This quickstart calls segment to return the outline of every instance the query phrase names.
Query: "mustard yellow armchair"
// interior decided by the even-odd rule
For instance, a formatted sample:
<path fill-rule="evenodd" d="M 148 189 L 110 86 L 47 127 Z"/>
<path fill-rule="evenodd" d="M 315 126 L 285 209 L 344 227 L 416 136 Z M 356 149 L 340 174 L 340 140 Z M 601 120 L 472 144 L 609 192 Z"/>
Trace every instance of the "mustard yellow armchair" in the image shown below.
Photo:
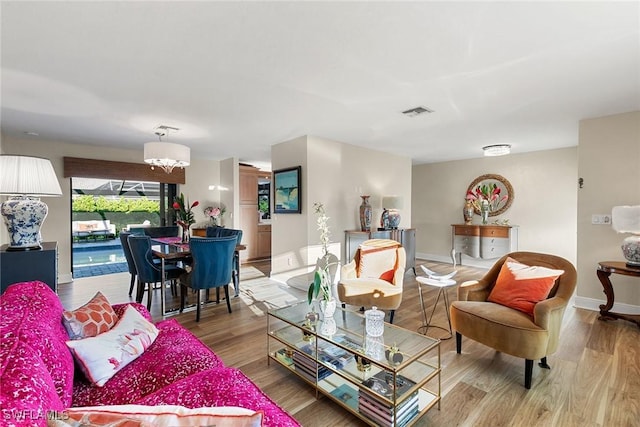
<path fill-rule="evenodd" d="M 339 298 L 343 306 L 347 304 L 368 308 L 375 306 L 380 309 L 390 311 L 389 323 L 392 323 L 395 311 L 400 305 L 402 300 L 403 284 L 406 262 L 406 251 L 396 240 L 382 239 L 372 239 L 363 242 L 357 250 L 353 260 L 341 268 L 341 274 L 337 289 Z"/>
<path fill-rule="evenodd" d="M 493 348 L 498 351 L 517 357 L 525 359 L 525 387 L 530 390 L 531 386 L 534 359 L 541 359 L 539 366 L 550 370 L 546 357 L 555 352 L 559 343 L 563 314 L 576 286 L 577 274 L 573 265 L 565 259 L 552 255 L 528 252 L 514 252 L 503 257 L 479 280 L 462 283 L 458 289 L 458 301 L 453 302 L 450 308 L 451 322 L 456 335 L 456 351 L 460 355 L 463 336 Z M 503 265 L 509 257 L 517 262 L 530 266 L 536 266 L 565 271 L 556 280 L 547 297 L 533 306 L 533 315 L 487 300 L 495 285 Z"/>

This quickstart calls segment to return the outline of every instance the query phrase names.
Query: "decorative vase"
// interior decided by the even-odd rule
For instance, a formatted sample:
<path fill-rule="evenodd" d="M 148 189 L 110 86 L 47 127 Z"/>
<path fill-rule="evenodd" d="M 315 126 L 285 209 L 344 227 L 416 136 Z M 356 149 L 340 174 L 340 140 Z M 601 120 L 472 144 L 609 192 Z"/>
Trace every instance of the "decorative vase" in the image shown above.
<path fill-rule="evenodd" d="M 336 322 L 333 318 L 329 317 L 323 320 L 320 329 L 320 333 L 325 336 L 329 337 L 334 335 L 337 331 L 337 326 Z"/>
<path fill-rule="evenodd" d="M 323 315 L 323 319 L 332 318 L 336 310 L 337 305 L 337 301 L 333 298 L 332 298 L 328 300 L 324 299 L 320 300 L 320 309 Z"/>
<path fill-rule="evenodd" d="M 627 261 L 627 266 L 636 268 L 640 266 L 640 235 L 634 235 L 628 237 L 624 239 L 621 247 L 624 255 Z"/>
<path fill-rule="evenodd" d="M 183 227 L 182 232 L 182 243 L 186 243 L 185 244 L 189 242 L 190 235 L 189 230 L 190 225 L 185 226 L 187 227 Z"/>
<path fill-rule="evenodd" d="M 370 196 L 364 195 L 359 197 L 363 198 L 362 199 L 362 203 L 359 208 L 360 219 L 361 227 L 361 231 L 369 231 L 371 227 L 372 212 L 372 208 L 368 201 Z"/>
<path fill-rule="evenodd" d="M 463 213 L 464 219 L 466 225 L 471 225 L 472 223 L 473 216 L 474 212 L 474 207 L 471 201 L 467 200 L 463 209 Z"/>
<path fill-rule="evenodd" d="M 481 206 L 481 214 L 482 224 L 485 225 L 488 223 L 489 209 L 489 204 L 487 200 L 483 200 Z"/>

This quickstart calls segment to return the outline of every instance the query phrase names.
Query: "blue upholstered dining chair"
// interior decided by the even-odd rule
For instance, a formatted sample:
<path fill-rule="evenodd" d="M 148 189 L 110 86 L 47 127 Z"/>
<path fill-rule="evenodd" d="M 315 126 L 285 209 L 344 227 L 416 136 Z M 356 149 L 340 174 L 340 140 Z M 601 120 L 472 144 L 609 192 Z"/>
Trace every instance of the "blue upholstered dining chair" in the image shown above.
<path fill-rule="evenodd" d="M 224 287 L 228 311 L 231 314 L 231 309 L 228 286 L 232 279 L 233 259 L 237 239 L 234 235 L 228 237 L 206 238 L 191 238 L 190 243 L 191 254 L 193 259 L 191 272 L 180 277 L 181 291 L 181 311 L 184 307 L 184 300 L 187 287 L 196 290 L 197 298 L 196 321 L 200 321 L 201 301 L 201 290 L 217 288 L 217 300 L 219 304 L 219 288 Z"/>
<path fill-rule="evenodd" d="M 161 266 L 154 262 L 151 249 L 151 240 L 149 236 L 129 235 L 127 239 L 131 253 L 136 269 L 138 281 L 136 300 L 139 304 L 142 301 L 145 288 L 145 284 L 148 289 L 147 304 L 147 309 L 150 310 L 152 298 L 153 284 L 159 282 L 163 285 L 166 280 L 170 280 L 175 281 L 186 271 L 174 265 L 165 265 L 165 272 L 166 277 L 162 277 Z M 164 292 L 164 286 L 160 287 Z"/>
<path fill-rule="evenodd" d="M 128 267 L 129 272 L 131 276 L 129 292 L 128 295 L 132 297 L 133 288 L 135 284 L 137 277 L 137 271 L 133 259 L 129 245 L 128 241 L 128 237 L 131 233 L 122 231 L 119 236 L 121 244 L 125 257 Z"/>
<path fill-rule="evenodd" d="M 222 237 L 235 236 L 237 239 L 237 245 L 241 244 L 243 235 L 243 231 L 239 229 L 232 229 L 224 227 L 215 226 L 211 227 L 207 227 L 206 232 L 207 237 Z M 239 296 L 239 283 L 240 261 L 239 253 L 234 251 L 233 267 L 232 276 L 234 284 L 235 296 Z"/>

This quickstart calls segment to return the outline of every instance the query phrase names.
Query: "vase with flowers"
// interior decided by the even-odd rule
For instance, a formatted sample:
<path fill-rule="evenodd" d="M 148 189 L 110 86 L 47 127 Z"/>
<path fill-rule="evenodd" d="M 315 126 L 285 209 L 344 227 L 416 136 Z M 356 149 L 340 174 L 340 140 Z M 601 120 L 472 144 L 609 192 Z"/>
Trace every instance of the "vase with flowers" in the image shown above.
<path fill-rule="evenodd" d="M 193 212 L 193 208 L 199 205 L 199 201 L 195 201 L 190 206 L 187 200 L 185 203 L 185 198 L 182 192 L 179 196 L 176 197 L 174 203 L 172 205 L 176 213 L 176 223 L 182 227 L 182 242 L 187 243 L 189 239 L 189 230 L 190 226 L 194 224 L 195 220 Z"/>
<path fill-rule="evenodd" d="M 466 198 L 467 202 L 470 202 L 476 213 L 480 214 L 484 225 L 488 223 L 488 216 L 490 216 L 492 212 L 498 211 L 508 200 L 508 195 L 501 195 L 501 188 L 495 183 L 487 183 L 479 185 L 474 189 L 467 192 Z"/>
<path fill-rule="evenodd" d="M 222 225 L 222 217 L 226 211 L 225 206 L 221 205 L 218 207 L 214 206 L 210 206 L 204 209 L 205 216 L 207 216 L 213 226 Z"/>
<path fill-rule="evenodd" d="M 308 291 L 308 303 L 311 305 L 316 297 L 319 301 L 320 309 L 326 319 L 332 317 L 336 310 L 337 302 L 332 293 L 333 276 L 338 264 L 338 258 L 329 252 L 328 248 L 330 241 L 330 233 L 328 225 L 328 218 L 325 212 L 323 204 L 315 202 L 314 206 L 316 214 L 318 215 L 317 222 L 323 254 L 318 260 L 313 282 L 310 285 Z"/>

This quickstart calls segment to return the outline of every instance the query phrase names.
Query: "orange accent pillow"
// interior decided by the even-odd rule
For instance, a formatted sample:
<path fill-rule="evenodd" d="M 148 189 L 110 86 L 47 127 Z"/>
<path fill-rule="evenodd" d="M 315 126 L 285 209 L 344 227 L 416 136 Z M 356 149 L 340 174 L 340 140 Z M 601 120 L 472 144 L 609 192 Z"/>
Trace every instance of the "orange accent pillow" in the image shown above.
<path fill-rule="evenodd" d="M 393 269 L 383 273 L 382 274 L 379 278 L 393 284 L 394 275 L 395 271 Z"/>
<path fill-rule="evenodd" d="M 494 287 L 488 297 L 488 301 L 503 305 L 523 312 L 533 317 L 534 312 L 534 308 L 537 303 L 546 299 L 554 285 L 557 278 L 564 273 L 564 270 L 556 270 L 538 266 L 528 266 L 517 261 L 509 257 L 502 266 Z"/>
<path fill-rule="evenodd" d="M 118 317 L 106 298 L 101 292 L 97 292 L 95 296 L 87 303 L 76 310 L 63 312 L 63 323 L 69 335 L 70 339 L 75 340 L 89 337 L 93 337 L 110 330 L 118 321 Z"/>

